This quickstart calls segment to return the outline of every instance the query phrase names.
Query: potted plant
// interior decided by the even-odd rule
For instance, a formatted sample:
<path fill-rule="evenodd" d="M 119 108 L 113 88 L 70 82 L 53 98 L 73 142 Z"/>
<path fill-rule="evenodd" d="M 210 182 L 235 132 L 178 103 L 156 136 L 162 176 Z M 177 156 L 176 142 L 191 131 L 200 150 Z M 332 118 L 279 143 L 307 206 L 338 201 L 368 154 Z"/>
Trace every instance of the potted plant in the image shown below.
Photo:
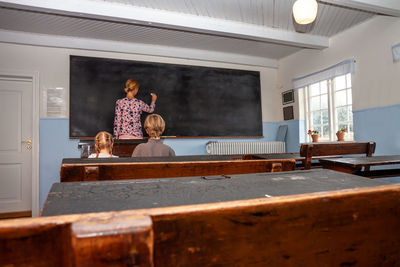
<path fill-rule="evenodd" d="M 336 135 L 338 139 L 337 141 L 345 141 L 344 138 L 345 134 L 347 130 L 344 126 L 343 128 L 339 129 L 336 133 Z"/>
<path fill-rule="evenodd" d="M 315 130 L 308 130 L 308 134 L 311 135 L 312 139 L 312 142 L 318 142 L 319 134 L 318 136 L 319 132 Z"/>

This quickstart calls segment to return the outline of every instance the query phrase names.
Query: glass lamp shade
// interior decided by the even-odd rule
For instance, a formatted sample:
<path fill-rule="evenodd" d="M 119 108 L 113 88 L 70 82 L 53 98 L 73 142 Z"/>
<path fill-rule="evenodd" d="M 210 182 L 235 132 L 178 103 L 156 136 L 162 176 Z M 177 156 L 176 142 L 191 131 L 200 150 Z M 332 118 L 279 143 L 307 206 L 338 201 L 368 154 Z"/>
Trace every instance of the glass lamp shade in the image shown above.
<path fill-rule="evenodd" d="M 293 15 L 295 19 L 295 21 L 299 24 L 307 24 L 312 23 L 315 19 L 317 15 L 318 5 L 316 0 L 298 0 L 294 3 L 293 8 Z"/>

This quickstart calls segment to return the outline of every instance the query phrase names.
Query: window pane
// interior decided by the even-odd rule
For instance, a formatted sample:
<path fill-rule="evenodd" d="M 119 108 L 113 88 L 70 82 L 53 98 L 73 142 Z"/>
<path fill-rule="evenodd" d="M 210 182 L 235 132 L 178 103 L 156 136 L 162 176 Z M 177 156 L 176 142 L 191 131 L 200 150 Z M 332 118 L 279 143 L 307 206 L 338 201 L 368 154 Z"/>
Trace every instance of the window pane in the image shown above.
<path fill-rule="evenodd" d="M 315 111 L 317 112 L 312 112 L 312 121 L 313 123 L 312 122 L 313 125 L 317 124 L 321 124 L 321 112 L 319 111 Z"/>
<path fill-rule="evenodd" d="M 343 106 L 347 104 L 346 97 L 347 97 L 346 92 L 348 90 L 344 90 L 342 91 L 336 92 L 335 95 L 335 105 L 336 107 Z"/>
<path fill-rule="evenodd" d="M 326 94 L 328 92 L 327 87 L 327 80 L 320 82 L 321 95 L 322 94 Z"/>
<path fill-rule="evenodd" d="M 324 125 L 323 128 L 323 132 L 321 136 L 323 138 L 329 138 L 329 127 L 328 125 Z"/>
<path fill-rule="evenodd" d="M 328 96 L 326 93 L 325 95 L 321 95 L 321 109 L 328 109 Z"/>
<path fill-rule="evenodd" d="M 320 135 L 321 131 L 321 127 L 320 126 L 316 126 L 312 129 L 318 131 Z"/>
<path fill-rule="evenodd" d="M 337 120 L 339 124 L 345 122 L 349 121 L 348 120 L 347 111 L 347 107 L 343 107 L 341 108 L 337 108 Z M 340 130 L 340 127 L 339 128 Z"/>
<path fill-rule="evenodd" d="M 316 110 L 317 110 L 321 109 L 320 104 L 320 96 L 315 96 L 317 97 L 312 97 L 311 100 L 311 105 L 310 107 L 311 111 Z"/>
<path fill-rule="evenodd" d="M 352 90 L 350 89 L 345 91 L 347 91 L 347 104 L 352 104 Z"/>
<path fill-rule="evenodd" d="M 310 87 L 310 95 L 313 96 L 319 95 L 320 93 L 319 87 L 319 83 L 315 83 L 316 84 L 312 84 Z"/>
<path fill-rule="evenodd" d="M 348 106 L 348 110 L 349 120 L 351 123 L 353 121 L 353 117 L 352 106 L 350 106 L 352 105 Z"/>
<path fill-rule="evenodd" d="M 347 88 L 346 87 L 346 79 L 345 75 L 341 75 L 343 76 L 339 76 L 334 79 L 335 81 L 335 90 L 339 90 Z"/>
<path fill-rule="evenodd" d="M 351 74 L 350 73 L 346 75 L 347 87 L 347 88 L 351 88 Z"/>
<path fill-rule="evenodd" d="M 322 110 L 322 124 L 328 124 L 329 118 L 328 110 Z"/>

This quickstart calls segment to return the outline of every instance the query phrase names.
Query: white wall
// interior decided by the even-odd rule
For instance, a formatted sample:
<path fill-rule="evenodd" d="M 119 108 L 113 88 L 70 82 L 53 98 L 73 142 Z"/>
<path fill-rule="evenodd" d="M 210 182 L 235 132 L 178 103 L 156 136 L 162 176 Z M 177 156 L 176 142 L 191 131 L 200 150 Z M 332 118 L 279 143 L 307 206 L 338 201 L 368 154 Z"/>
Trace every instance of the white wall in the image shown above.
<path fill-rule="evenodd" d="M 216 67 L 257 71 L 260 71 L 262 102 L 262 118 L 264 122 L 274 122 L 282 120 L 279 89 L 277 86 L 277 69 L 271 68 L 232 64 L 220 63 L 207 61 L 191 60 L 153 56 L 107 52 L 72 49 L 44 47 L 38 46 L 0 43 L 0 69 L 5 70 L 17 70 L 38 71 L 40 76 L 41 106 L 41 118 L 47 117 L 42 107 L 43 107 L 43 90 L 49 88 L 62 87 L 66 89 L 68 99 L 69 79 L 69 55 L 73 55 L 99 57 L 156 62 Z M 67 107 L 69 106 L 67 98 Z"/>
<path fill-rule="evenodd" d="M 396 44 L 400 43 L 400 18 L 378 16 L 337 35 L 330 39 L 330 47 L 321 51 L 311 50 L 304 50 L 289 56 L 279 61 L 278 66 L 278 82 L 283 86 L 282 91 L 292 88 L 292 79 L 306 75 L 334 65 L 346 59 L 353 58 L 356 60 L 355 67 L 355 72 L 352 77 L 353 91 L 353 110 L 359 110 L 394 105 L 400 103 L 400 62 L 393 62 L 391 47 Z M 296 118 L 299 118 L 298 107 L 296 104 Z"/>

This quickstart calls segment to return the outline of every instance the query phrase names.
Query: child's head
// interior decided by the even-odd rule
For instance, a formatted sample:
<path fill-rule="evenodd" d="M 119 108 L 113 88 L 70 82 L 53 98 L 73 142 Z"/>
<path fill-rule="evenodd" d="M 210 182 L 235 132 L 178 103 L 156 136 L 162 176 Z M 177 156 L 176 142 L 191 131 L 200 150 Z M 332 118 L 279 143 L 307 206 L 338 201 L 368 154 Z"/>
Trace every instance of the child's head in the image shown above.
<path fill-rule="evenodd" d="M 160 137 L 163 132 L 165 128 L 165 122 L 161 116 L 157 114 L 151 114 L 147 116 L 145 121 L 144 123 L 144 127 L 146 131 L 150 137 Z"/>
<path fill-rule="evenodd" d="M 133 79 L 128 79 L 126 82 L 126 86 L 124 90 L 126 94 L 127 93 L 131 91 L 135 91 L 134 90 L 138 89 L 140 84 L 135 80 Z"/>
<path fill-rule="evenodd" d="M 111 134 L 107 132 L 103 131 L 102 131 L 98 133 L 95 138 L 95 147 L 96 153 L 101 153 L 99 152 L 105 149 L 109 151 L 107 152 L 112 155 L 113 142 L 113 138 Z"/>

